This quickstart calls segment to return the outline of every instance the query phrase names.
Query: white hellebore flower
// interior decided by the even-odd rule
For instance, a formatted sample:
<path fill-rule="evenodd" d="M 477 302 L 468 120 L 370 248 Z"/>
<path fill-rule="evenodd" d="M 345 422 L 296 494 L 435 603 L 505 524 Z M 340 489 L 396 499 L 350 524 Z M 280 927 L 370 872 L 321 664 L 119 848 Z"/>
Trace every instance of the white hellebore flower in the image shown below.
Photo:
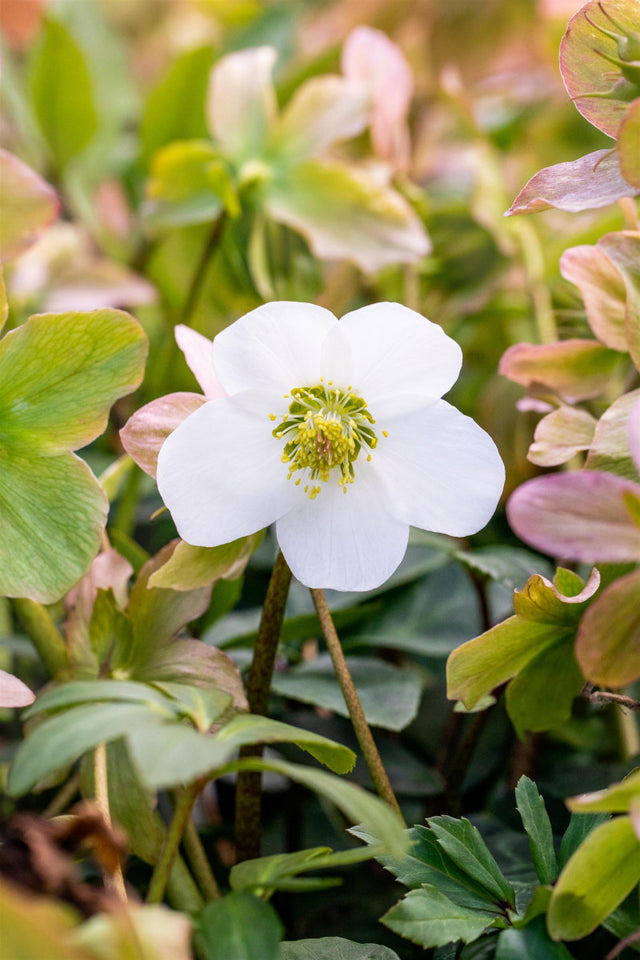
<path fill-rule="evenodd" d="M 350 312 L 339 320 L 321 306 L 292 302 L 272 302 L 255 309 L 217 335 L 213 343 L 213 366 L 227 396 L 207 402 L 183 421 L 164 443 L 158 459 L 157 485 L 183 539 L 193 545 L 213 547 L 255 532 L 275 522 L 277 541 L 295 577 L 309 587 L 367 591 L 383 583 L 399 565 L 406 550 L 410 525 L 455 536 L 470 535 L 486 525 L 494 511 L 504 483 L 504 467 L 492 439 L 473 421 L 440 398 L 456 382 L 461 366 L 461 349 L 440 327 L 398 303 L 379 303 Z"/>

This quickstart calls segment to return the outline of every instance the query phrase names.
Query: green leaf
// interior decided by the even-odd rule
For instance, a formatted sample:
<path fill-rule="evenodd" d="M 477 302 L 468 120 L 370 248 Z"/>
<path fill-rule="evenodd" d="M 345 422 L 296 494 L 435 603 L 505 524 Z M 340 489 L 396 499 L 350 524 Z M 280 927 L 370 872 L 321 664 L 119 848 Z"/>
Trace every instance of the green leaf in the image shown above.
<path fill-rule="evenodd" d="M 494 689 L 515 676 L 544 649 L 566 637 L 567 628 L 529 621 L 513 616 L 453 651 L 447 662 L 447 698 L 461 700 L 467 709 L 471 709 Z"/>
<path fill-rule="evenodd" d="M 55 191 L 33 170 L 16 157 L 4 150 L 0 150 L 0 260 L 12 259 L 28 248 L 38 237 L 41 231 L 54 220 L 58 212 L 59 202 Z M 4 323 L 0 319 L 0 330 Z"/>
<path fill-rule="evenodd" d="M 195 936 L 199 954 L 208 960 L 278 960 L 282 928 L 277 915 L 270 905 L 250 894 L 234 892 L 221 899 L 208 903 L 195 918 L 196 928 Z"/>
<path fill-rule="evenodd" d="M 43 603 L 50 603 L 58 599 L 81 578 L 99 549 L 101 533 L 105 526 L 108 508 L 106 497 L 87 465 L 71 452 L 55 457 L 19 457 L 0 445 L 0 594 L 11 597 L 28 597 Z"/>
<path fill-rule="evenodd" d="M 154 790 L 189 784 L 199 777 L 205 777 L 230 761 L 236 750 L 235 744 L 225 743 L 213 736 L 196 731 L 189 725 L 177 723 L 164 723 L 160 725 L 141 724 L 126 732 L 132 759 L 146 787 Z"/>
<path fill-rule="evenodd" d="M 576 661 L 573 638 L 570 634 L 563 641 L 544 647 L 541 652 L 527 663 L 507 687 L 505 702 L 509 716 L 519 737 L 524 738 L 526 731 L 542 731 L 558 727 L 571 717 L 573 700 L 580 694 L 586 680 Z"/>
<path fill-rule="evenodd" d="M 228 167 L 214 146 L 208 141 L 187 141 L 172 143 L 158 151 L 151 160 L 151 177 L 147 185 L 148 203 L 145 210 L 146 223 L 153 228 L 174 228 L 178 226 L 212 222 L 225 207 L 235 216 L 239 211 L 235 187 Z"/>
<path fill-rule="evenodd" d="M 640 569 L 615 580 L 600 594 L 586 612 L 579 626 L 576 641 L 576 657 L 586 678 L 594 683 L 616 688 L 630 684 L 640 677 L 640 606 L 638 599 L 640 592 Z"/>
<path fill-rule="evenodd" d="M 133 642 L 129 650 L 121 650 L 120 659 L 114 667 L 133 672 L 143 670 L 151 658 L 186 624 L 200 616 L 208 607 L 211 590 L 210 585 L 189 591 L 180 591 L 149 587 L 149 580 L 153 573 L 166 562 L 175 548 L 177 540 L 165 547 L 142 568 L 131 591 L 127 611 L 133 626 Z"/>
<path fill-rule="evenodd" d="M 353 822 L 361 824 L 363 831 L 380 843 L 384 844 L 392 856 L 400 858 L 405 855 L 408 843 L 407 833 L 397 815 L 385 802 L 354 784 L 318 769 L 273 759 L 245 758 L 227 765 L 223 772 L 231 772 L 239 770 L 274 771 L 303 785 L 331 801 Z"/>
<path fill-rule="evenodd" d="M 82 51 L 66 28 L 58 21 L 47 18 L 41 41 L 34 53 L 32 64 L 31 86 L 35 111 L 40 127 L 51 150 L 57 166 L 61 169 L 87 146 L 93 136 L 97 126 L 97 115 L 93 99 L 91 78 Z"/>
<path fill-rule="evenodd" d="M 577 940 L 589 934 L 618 906 L 640 880 L 640 845 L 629 817 L 623 816 L 607 821 L 591 832 L 569 860 L 561 873 L 553 893 L 548 912 L 548 929 L 553 940 Z"/>
<path fill-rule="evenodd" d="M 592 812 L 624 812 L 628 811 L 630 803 L 640 796 L 640 769 L 630 773 L 622 782 L 611 784 L 607 789 L 574 797 L 567 801 L 569 808 L 577 814 Z"/>
<path fill-rule="evenodd" d="M 399 960 L 398 955 L 388 947 L 376 944 L 369 944 L 357 943 L 338 937 L 325 937 L 314 939 L 306 939 L 295 941 L 284 941 L 281 945 L 281 950 L 279 960 Z"/>
<path fill-rule="evenodd" d="M 572 960 L 572 955 L 564 944 L 555 943 L 551 941 L 546 931 L 543 918 L 539 918 L 527 926 L 519 929 L 509 929 L 499 932 L 494 960 L 539 960 Z"/>
<path fill-rule="evenodd" d="M 335 773 L 345 774 L 351 771 L 357 758 L 352 750 L 323 736 L 294 726 L 257 715 L 246 714 L 236 716 L 218 732 L 217 738 L 223 742 L 239 746 L 256 743 L 271 743 L 288 742 L 293 743 L 309 753 L 317 760 L 327 766 Z"/>
<path fill-rule="evenodd" d="M 594 829 L 610 819 L 610 815 L 606 813 L 591 814 L 589 813 L 573 812 L 566 830 L 562 839 L 558 856 L 559 869 L 563 869 L 567 862 L 583 841 Z M 567 805 L 572 805 L 570 800 Z"/>
<path fill-rule="evenodd" d="M 8 789 L 12 796 L 20 796 L 29 791 L 40 781 L 78 759 L 82 754 L 103 742 L 108 742 L 146 724 L 160 722 L 162 715 L 158 706 L 150 707 L 139 704 L 115 703 L 91 703 L 79 706 L 62 714 L 49 718 L 34 729 L 21 744 L 14 758 L 8 779 Z M 165 716 L 172 716 L 167 710 Z"/>
<path fill-rule="evenodd" d="M 376 857 L 403 885 L 416 889 L 426 884 L 434 885 L 453 902 L 469 909 L 478 909 L 488 912 L 500 912 L 494 893 L 487 890 L 485 886 L 459 867 L 443 848 L 433 830 L 419 825 L 409 830 L 410 847 L 408 853 L 400 860 L 384 855 Z M 361 836 L 360 830 L 354 830 L 355 835 Z"/>
<path fill-rule="evenodd" d="M 175 59 L 165 74 L 149 95 L 142 118 L 140 132 L 143 158 L 148 159 L 154 151 L 168 143 L 206 137 L 207 131 L 204 107 L 208 78 L 213 59 L 214 52 L 211 44 L 189 50 Z"/>
<path fill-rule="evenodd" d="M 451 941 L 461 940 L 467 943 L 474 940 L 495 923 L 496 919 L 495 914 L 467 908 L 454 903 L 434 886 L 428 884 L 419 889 L 411 890 L 406 897 L 393 907 L 381 918 L 381 922 L 396 933 L 426 948 L 441 946 Z"/>
<path fill-rule="evenodd" d="M 112 590 L 98 589 L 89 624 L 89 637 L 91 649 L 95 655 L 97 664 L 103 664 L 108 658 L 110 653 L 121 640 L 123 636 L 130 637 L 131 625 L 126 615 L 119 609 Z"/>
<path fill-rule="evenodd" d="M 181 715 L 189 718 L 197 730 L 203 733 L 207 733 L 214 722 L 218 720 L 227 710 L 231 704 L 232 698 L 230 694 L 222 690 L 214 688 L 205 688 L 173 682 L 157 682 L 156 686 L 174 700 L 175 704 Z"/>
<path fill-rule="evenodd" d="M 87 703 L 96 703 L 102 701 L 114 701 L 153 705 L 170 714 L 175 711 L 169 698 L 147 684 L 128 681 L 119 681 L 118 680 L 93 680 L 64 683 L 46 691 L 38 697 L 36 701 L 24 714 L 25 719 L 49 711 L 57 711 Z"/>
<path fill-rule="evenodd" d="M 279 889 L 291 889 L 288 881 L 301 873 L 313 870 L 334 868 L 361 862 L 375 856 L 375 849 L 366 846 L 333 853 L 329 847 L 318 847 L 286 854 L 280 854 L 242 862 L 232 867 L 230 875 L 230 885 L 233 890 L 254 892 L 259 896 L 270 896 L 273 891 Z"/>
<path fill-rule="evenodd" d="M 257 743 L 294 743 L 337 772 L 346 773 L 352 768 L 355 756 L 351 750 L 322 736 L 260 716 L 238 715 L 213 735 L 200 732 L 179 723 L 140 727 L 129 731 L 129 741 L 133 759 L 146 785 L 151 788 L 164 788 L 192 782 L 196 777 L 205 776 L 229 763 L 239 746 Z"/>
<path fill-rule="evenodd" d="M 198 587 L 206 586 L 221 578 L 234 579 L 242 575 L 250 557 L 261 541 L 264 535 L 263 530 L 257 533 L 217 547 L 210 548 L 193 546 L 183 541 L 179 542 L 169 559 L 149 577 L 149 586 L 177 590 L 192 590 Z"/>
<path fill-rule="evenodd" d="M 369 724 L 397 731 L 404 729 L 416 716 L 422 692 L 422 678 L 415 670 L 402 669 L 374 658 L 360 657 L 347 657 L 347 663 L 355 685 L 367 720 Z M 348 711 L 328 654 L 322 654 L 313 660 L 302 663 L 274 676 L 271 689 L 280 695 L 334 711 L 342 716 L 348 717 Z"/>
<path fill-rule="evenodd" d="M 523 774 L 515 788 L 516 805 L 522 819 L 523 825 L 529 837 L 530 848 L 534 866 L 539 879 L 542 884 L 552 884 L 557 876 L 557 865 L 551 825 L 544 801 L 535 783 Z"/>
<path fill-rule="evenodd" d="M 2 388 L 0 399 L 0 443 L 4 448 L 28 444 L 29 454 L 53 455 L 86 445 L 104 430 L 110 408 L 115 400 L 136 388 L 142 379 L 147 349 L 147 338 L 139 324 L 126 313 L 110 308 L 83 313 L 73 312 L 32 316 L 25 324 L 5 335 L 0 344 L 0 381 Z"/>
<path fill-rule="evenodd" d="M 502 873 L 477 829 L 466 818 L 458 819 L 446 816 L 428 818 L 428 823 L 439 843 L 457 865 L 479 883 L 501 902 L 515 906 L 515 892 Z"/>

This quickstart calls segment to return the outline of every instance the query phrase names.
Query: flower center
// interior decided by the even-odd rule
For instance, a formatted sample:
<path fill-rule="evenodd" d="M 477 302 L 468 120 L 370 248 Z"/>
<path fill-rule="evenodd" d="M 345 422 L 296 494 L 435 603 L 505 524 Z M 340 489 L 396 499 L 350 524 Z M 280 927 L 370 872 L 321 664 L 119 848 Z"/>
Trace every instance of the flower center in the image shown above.
<path fill-rule="evenodd" d="M 282 461 L 289 464 L 289 479 L 299 470 L 307 470 L 311 485 L 307 484 L 304 489 L 311 499 L 315 498 L 322 488 L 313 481 L 329 482 L 332 469 L 339 473 L 339 483 L 346 494 L 348 485 L 355 480 L 353 464 L 364 447 L 374 450 L 378 441 L 372 426 L 375 422 L 364 399 L 355 395 L 350 385 L 347 389 L 334 388 L 331 381 L 325 384 L 322 378 L 317 386 L 293 388 L 285 399 L 291 399 L 288 411 L 283 417 L 283 422 L 273 430 L 273 437 L 285 440 Z M 300 477 L 295 482 L 298 486 L 304 478 Z"/>

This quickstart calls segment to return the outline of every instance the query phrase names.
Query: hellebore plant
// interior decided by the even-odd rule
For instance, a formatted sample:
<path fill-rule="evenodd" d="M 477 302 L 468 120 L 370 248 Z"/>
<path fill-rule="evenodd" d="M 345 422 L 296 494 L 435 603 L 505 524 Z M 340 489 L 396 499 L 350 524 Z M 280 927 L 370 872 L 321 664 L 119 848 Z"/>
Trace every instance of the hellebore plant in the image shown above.
<path fill-rule="evenodd" d="M 309 79 L 280 111 L 271 77 L 277 51 L 266 46 L 242 50 L 222 57 L 211 72 L 206 109 L 208 126 L 213 142 L 198 140 L 176 142 L 158 151 L 152 158 L 148 189 L 150 222 L 159 226 L 212 221 L 224 210 L 236 217 L 247 201 L 257 214 L 249 248 L 250 256 L 264 241 L 261 235 L 265 216 L 302 234 L 318 258 L 349 259 L 369 273 L 391 263 L 415 262 L 430 251 L 430 243 L 422 223 L 402 196 L 369 170 L 325 156 L 335 144 L 361 134 L 374 119 L 377 143 L 386 131 L 388 137 L 404 137 L 402 110 L 393 109 L 391 119 L 380 116 L 381 96 L 359 72 L 351 54 L 347 61 L 353 77 L 330 75 Z"/>
<path fill-rule="evenodd" d="M 489 521 L 502 490 L 505 472 L 494 443 L 482 429 L 440 398 L 456 381 L 461 365 L 461 349 L 436 325 L 399 304 L 380 303 L 351 312 L 339 321 L 327 310 L 311 304 L 280 302 L 260 306 L 218 335 L 213 342 L 213 367 L 227 396 L 204 404 L 174 431 L 162 447 L 158 462 L 158 486 L 182 537 L 191 544 L 212 547 L 241 538 L 275 522 L 277 541 L 294 575 L 308 587 L 366 591 L 382 584 L 403 560 L 410 525 L 459 537 L 474 533 Z"/>

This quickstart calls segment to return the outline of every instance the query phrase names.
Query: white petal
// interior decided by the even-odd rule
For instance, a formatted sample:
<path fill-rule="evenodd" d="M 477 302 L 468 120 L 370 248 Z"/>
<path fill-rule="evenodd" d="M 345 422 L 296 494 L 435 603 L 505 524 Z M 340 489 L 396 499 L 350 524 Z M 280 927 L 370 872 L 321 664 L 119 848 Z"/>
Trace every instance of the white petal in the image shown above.
<path fill-rule="evenodd" d="M 261 395 L 247 393 L 231 398 L 224 398 L 207 403 L 185 420 L 169 437 L 159 453 L 157 478 L 158 489 L 176 524 L 180 536 L 189 543 L 198 546 L 216 546 L 255 532 L 267 526 L 288 510 L 295 500 L 295 486 L 287 478 L 287 466 L 281 462 L 282 443 L 272 436 L 273 423 L 269 420 L 268 399 Z"/>
<path fill-rule="evenodd" d="M 377 397 L 410 393 L 422 397 L 439 397 L 450 389 L 458 377 L 462 361 L 462 354 L 459 345 L 444 333 L 441 327 L 401 304 L 384 302 L 370 305 L 348 313 L 340 321 L 340 327 L 346 338 L 352 343 L 357 365 L 353 373 L 353 385 L 371 406 Z"/>
<path fill-rule="evenodd" d="M 355 481 L 345 495 L 336 480 L 323 485 L 320 494 L 312 501 L 305 497 L 296 508 L 279 519 L 276 526 L 278 543 L 294 575 L 300 582 L 309 587 L 347 591 L 372 589 L 383 583 L 400 564 L 407 546 L 409 529 L 407 524 L 390 516 L 389 499 L 383 483 L 379 483 L 368 463 L 358 464 Z"/>
<path fill-rule="evenodd" d="M 326 334 L 338 322 L 331 312 L 315 304 L 281 301 L 265 304 L 248 313 L 217 335 L 213 344 L 213 361 L 216 374 L 224 389 L 230 394 L 243 390 L 269 390 L 280 396 L 295 387 L 319 382 L 321 375 L 321 347 Z"/>
<path fill-rule="evenodd" d="M 277 53 L 273 47 L 264 46 L 234 52 L 222 58 L 213 69 L 210 77 L 206 109 L 209 128 L 212 135 L 234 161 L 239 162 L 258 155 L 266 139 L 269 128 L 277 112 L 277 103 L 271 76 Z"/>
<path fill-rule="evenodd" d="M 225 395 L 225 392 L 218 381 L 213 367 L 212 346 L 212 341 L 198 332 L 183 324 L 179 324 L 174 329 L 174 334 L 177 344 L 183 353 L 186 361 L 207 399 L 211 400 Z"/>
<path fill-rule="evenodd" d="M 504 484 L 505 470 L 498 451 L 490 436 L 472 420 L 444 401 L 438 400 L 411 413 L 384 421 L 384 426 L 388 431 L 388 438 L 380 437 L 372 462 L 376 471 L 380 471 L 394 493 L 393 512 L 399 519 L 419 528 L 459 537 L 475 533 L 488 522 L 496 508 Z"/>

